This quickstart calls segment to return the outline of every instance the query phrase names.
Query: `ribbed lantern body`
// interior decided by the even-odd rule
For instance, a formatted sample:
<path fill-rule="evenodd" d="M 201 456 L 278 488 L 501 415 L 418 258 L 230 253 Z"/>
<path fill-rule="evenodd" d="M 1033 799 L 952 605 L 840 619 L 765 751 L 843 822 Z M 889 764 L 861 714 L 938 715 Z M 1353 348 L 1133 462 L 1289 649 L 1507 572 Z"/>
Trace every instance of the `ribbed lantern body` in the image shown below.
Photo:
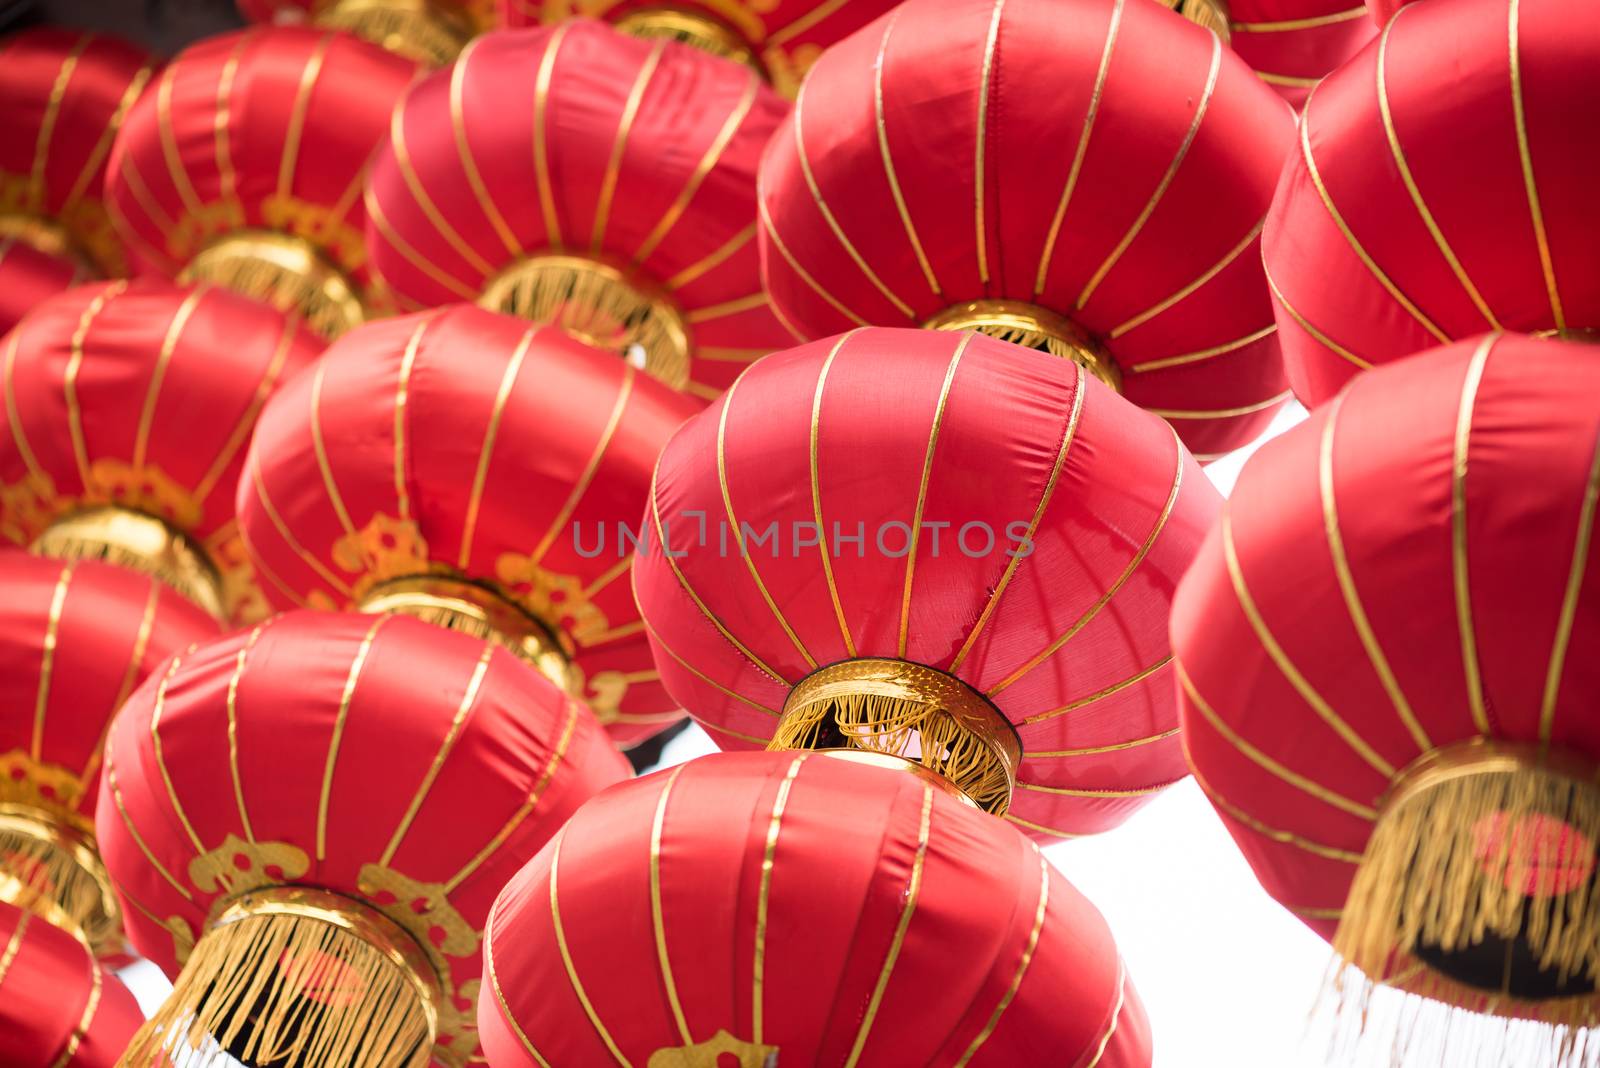
<path fill-rule="evenodd" d="M 1492 335 L 1444 347 L 1364 376 L 1247 464 L 1222 516 L 1179 589 L 1171 618 L 1187 750 L 1194 772 L 1268 891 L 1378 980 L 1468 1007 L 1586 1026 L 1594 1022 L 1591 970 L 1580 945 L 1566 981 L 1509 954 L 1500 927 L 1516 932 L 1525 886 L 1533 917 L 1549 906 L 1566 915 L 1563 947 L 1591 931 L 1589 877 L 1594 869 L 1591 787 L 1548 801 L 1540 776 L 1558 785 L 1589 777 L 1600 753 L 1593 702 L 1600 679 L 1587 650 L 1600 628 L 1593 532 L 1600 477 L 1600 347 Z M 1413 886 L 1430 913 L 1388 944 L 1362 943 L 1384 888 L 1367 886 L 1374 864 L 1396 865 L 1394 883 Z M 1421 784 L 1484 781 L 1509 768 L 1517 780 L 1503 795 L 1481 788 L 1395 841 Z M 1455 951 L 1483 944 L 1493 976 L 1486 991 L 1460 985 L 1467 961 L 1438 954 L 1449 925 L 1477 914 L 1488 926 L 1456 936 Z M 1569 996 L 1551 1000 L 1498 990 L 1514 980 L 1525 994 L 1545 983 Z M 1492 919 L 1501 890 L 1509 890 L 1510 920 Z M 1521 934 L 1539 945 L 1546 931 L 1531 919 Z"/>
<path fill-rule="evenodd" d="M 98 818 L 103 854 L 123 901 L 131 940 L 142 953 L 174 976 L 221 912 L 242 894 L 292 884 L 331 892 L 390 919 L 424 951 L 441 987 L 436 1061 L 464 1065 L 476 1046 L 473 1017 L 480 968 L 480 933 L 496 891 L 585 798 L 628 773 L 588 711 L 499 647 L 404 617 L 297 612 L 182 654 L 137 692 L 112 728 Z"/>
<path fill-rule="evenodd" d="M 864 657 L 906 660 L 951 674 L 994 704 L 1016 731 L 1023 755 L 1008 818 L 1037 833 L 1080 834 L 1114 827 L 1157 790 L 1183 776 L 1165 630 L 1169 598 L 1218 508 L 1219 497 L 1168 425 L 1122 400 L 1074 364 L 979 335 L 874 328 L 809 344 L 758 363 L 725 398 L 679 430 L 662 455 L 644 523 L 651 540 L 635 561 L 635 588 L 667 690 L 727 747 L 746 748 L 772 738 L 791 688 L 819 667 Z"/>
<path fill-rule="evenodd" d="M 276 605 L 357 606 L 394 581 L 432 576 L 465 580 L 493 591 L 551 631 L 573 671 L 573 687 L 626 746 L 682 717 L 659 683 L 628 583 L 631 548 L 621 529 L 636 533 L 655 458 L 672 431 L 699 406 L 610 355 L 584 346 L 557 331 L 470 307 L 457 307 L 369 325 L 334 344 L 319 367 L 269 403 L 239 487 L 240 524 L 269 580 Z"/>
<path fill-rule="evenodd" d="M 1321 85 L 1306 105 L 1299 144 L 1282 176 L 1263 239 L 1263 257 L 1275 291 L 1275 309 L 1292 387 L 1306 405 L 1322 404 L 1361 369 L 1488 330 L 1580 332 L 1600 328 L 1600 263 L 1592 253 L 1600 222 L 1600 205 L 1592 194 L 1597 155 L 1590 129 L 1600 113 L 1600 23 L 1586 5 L 1565 0 L 1463 0 L 1405 9 L 1387 25 L 1380 39 Z"/>
<path fill-rule="evenodd" d="M 8 236 L 0 239 L 0 336 L 7 332 L 33 308 L 47 299 L 93 277 L 93 272 L 66 256 L 45 252 L 18 238 Z"/>
<path fill-rule="evenodd" d="M 637 346 L 651 375 L 701 398 L 714 397 L 752 360 L 793 340 L 769 309 L 757 272 L 755 173 L 760 152 L 787 108 L 752 72 L 676 43 L 640 41 L 587 19 L 550 28 L 492 35 L 475 41 L 453 66 L 422 81 L 396 109 L 370 182 L 368 240 L 373 262 L 407 310 L 465 300 L 560 325 L 591 343 L 626 353 Z"/>
<path fill-rule="evenodd" d="M 581 809 L 560 836 L 512 880 L 499 898 L 485 938 L 488 989 L 479 1004 L 484 1053 L 495 1068 L 611 1063 L 758 1068 L 772 1064 L 941 1065 L 1093 1064 L 1099 1068 L 1148 1068 L 1150 1025 L 1102 916 L 1049 865 L 1025 836 L 995 823 L 907 765 L 872 766 L 833 754 L 750 753 L 714 755 L 614 788 Z"/>
<path fill-rule="evenodd" d="M 215 287 L 176 287 L 162 281 L 118 282 L 79 287 L 39 305 L 8 337 L 0 355 L 6 431 L 0 435 L 0 527 L 8 538 L 27 545 L 62 523 L 98 509 L 122 509 L 155 520 L 193 550 L 216 595 L 212 606 L 232 618 L 255 618 L 267 610 L 235 523 L 233 493 L 254 421 L 272 390 L 318 354 L 323 344 L 294 317 Z M 75 551 L 128 563 L 130 558 L 81 549 Z"/>
<path fill-rule="evenodd" d="M 1260 78 L 1298 108 L 1317 82 L 1359 52 L 1378 32 L 1365 5 L 1352 5 L 1346 0 L 1234 0 L 1228 6 L 1230 29 L 1228 43 L 1256 72 Z"/>
<path fill-rule="evenodd" d="M 848 38 L 818 62 L 784 127 L 772 138 L 760 171 L 762 268 L 775 310 L 800 333 L 813 338 L 860 325 L 915 326 L 949 323 L 999 331 L 1030 317 L 1044 323 L 1032 332 L 1083 350 L 1130 400 L 1173 421 L 1188 446 L 1203 458 L 1228 451 L 1258 434 L 1287 396 L 1258 250 L 1259 231 L 1294 128 L 1291 110 L 1210 33 L 1155 5 L 1106 0 L 1014 0 L 1006 3 L 913 1 Z"/>

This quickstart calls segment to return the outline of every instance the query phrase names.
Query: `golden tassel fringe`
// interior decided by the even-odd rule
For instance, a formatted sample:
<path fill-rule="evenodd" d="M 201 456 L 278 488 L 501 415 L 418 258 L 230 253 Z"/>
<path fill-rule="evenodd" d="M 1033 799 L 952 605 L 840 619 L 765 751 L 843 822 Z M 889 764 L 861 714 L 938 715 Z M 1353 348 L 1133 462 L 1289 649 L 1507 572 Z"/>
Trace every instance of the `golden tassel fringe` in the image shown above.
<path fill-rule="evenodd" d="M 119 953 L 123 947 L 120 911 L 108 877 L 90 839 L 59 824 L 41 812 L 30 818 L 9 805 L 0 814 L 0 900 L 36 913 L 52 923 L 77 933 L 96 955 Z"/>
<path fill-rule="evenodd" d="M 486 283 L 479 304 L 483 307 L 558 328 L 592 346 L 616 352 L 675 389 L 682 389 L 689 381 L 689 342 L 685 324 L 676 306 L 663 294 L 649 292 L 642 284 L 601 261 L 544 254 L 520 260 Z"/>
<path fill-rule="evenodd" d="M 990 703 L 954 677 L 922 665 L 888 659 L 858 659 L 825 667 L 798 683 L 786 701 L 782 717 L 768 748 L 774 750 L 847 748 L 891 755 L 914 761 L 944 777 L 977 806 L 998 815 L 1008 810 L 1021 753 L 1014 729 Z"/>
<path fill-rule="evenodd" d="M 387 939 L 410 939 L 375 911 L 350 900 L 331 905 L 334 895 L 292 886 L 245 896 L 200 938 L 165 1004 L 141 1028 L 118 1063 L 119 1068 L 191 1068 L 232 1063 L 225 1058 L 277 1068 L 426 1068 L 437 1029 L 436 1010 L 424 981 L 431 975 L 397 959 L 396 953 L 422 954 L 413 942 L 407 950 Z M 392 928 L 374 941 L 377 926 Z M 264 901 L 281 911 L 259 911 Z"/>
<path fill-rule="evenodd" d="M 1594 875 L 1600 832 L 1600 788 L 1595 787 L 1593 770 L 1559 755 L 1479 741 L 1436 751 L 1401 775 L 1384 806 L 1352 885 L 1333 944 L 1342 964 L 1333 982 L 1341 1016 L 1357 1037 L 1368 1031 L 1373 998 L 1379 986 L 1424 1003 L 1392 1014 L 1414 1022 L 1391 1030 L 1402 1045 L 1457 1050 L 1459 1039 L 1430 1033 L 1468 1018 L 1481 1048 L 1516 1051 L 1512 1059 L 1481 1062 L 1541 1068 L 1600 1065 L 1600 1047 L 1582 1032 L 1600 1022 L 1600 899 Z M 1527 947 L 1541 983 L 1565 992 L 1533 995 L 1514 978 L 1510 953 L 1497 985 L 1481 985 L 1428 963 L 1481 945 L 1489 938 Z M 1451 1067 L 1479 1062 L 1451 1054 Z"/>
<path fill-rule="evenodd" d="M 765 77 L 766 73 L 749 44 L 728 26 L 701 13 L 669 8 L 645 8 L 626 13 L 616 21 L 617 29 L 632 36 L 648 40 L 663 39 L 675 41 L 719 57 L 751 67 Z"/>
<path fill-rule="evenodd" d="M 89 509 L 56 519 L 34 541 L 30 548 L 35 554 L 64 561 L 99 561 L 145 574 L 167 585 L 218 619 L 226 617 L 222 578 L 203 550 L 181 532 L 156 518 L 118 505 Z"/>
<path fill-rule="evenodd" d="M 1122 388 L 1121 373 L 1114 359 L 1089 335 L 1069 319 L 1045 308 L 1024 302 L 993 299 L 983 299 L 950 307 L 927 321 L 924 328 L 952 331 L 973 330 L 995 339 L 1044 352 L 1076 363 L 1119 393 Z"/>
<path fill-rule="evenodd" d="M 313 330 L 330 340 L 363 323 L 366 313 L 352 285 L 305 238 L 251 229 L 226 235 L 198 252 L 179 275 L 179 283 L 208 282 L 261 301 L 282 312 L 298 311 Z"/>
<path fill-rule="evenodd" d="M 342 0 L 318 12 L 314 20 L 318 26 L 346 31 L 398 54 L 434 66 L 444 66 L 454 61 L 471 36 L 470 30 L 455 23 L 443 10 L 427 0 Z"/>

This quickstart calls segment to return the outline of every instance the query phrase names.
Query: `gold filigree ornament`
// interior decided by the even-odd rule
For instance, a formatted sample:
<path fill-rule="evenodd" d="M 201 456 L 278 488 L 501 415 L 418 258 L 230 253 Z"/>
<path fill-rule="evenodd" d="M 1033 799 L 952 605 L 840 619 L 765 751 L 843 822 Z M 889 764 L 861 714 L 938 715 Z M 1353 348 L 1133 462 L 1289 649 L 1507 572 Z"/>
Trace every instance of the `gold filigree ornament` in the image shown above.
<path fill-rule="evenodd" d="M 238 894 L 302 878 L 309 869 L 309 861 L 306 853 L 295 846 L 279 842 L 246 842 L 229 833 L 219 846 L 194 858 L 188 866 L 189 881 L 198 889 L 206 893 Z"/>
<path fill-rule="evenodd" d="M 938 775 L 979 808 L 1001 816 L 1009 807 L 1023 750 L 1014 728 L 991 702 L 959 679 L 930 667 L 901 660 L 864 658 L 844 661 L 817 670 L 796 684 L 787 698 L 768 750 L 844 750 L 873 756 L 876 761 L 909 762 Z"/>
<path fill-rule="evenodd" d="M 1042 307 L 1024 302 L 995 299 L 984 299 L 956 305 L 946 309 L 925 322 L 923 328 L 950 331 L 975 331 L 994 338 L 1068 359 L 1080 365 L 1104 383 L 1120 393 L 1122 388 L 1121 372 L 1108 352 L 1085 331 L 1066 317 Z"/>
<path fill-rule="evenodd" d="M 647 1068 L 756 1068 L 777 1068 L 779 1047 L 756 1044 L 738 1039 L 725 1030 L 719 1030 L 712 1038 L 704 1042 L 686 1046 L 664 1048 L 653 1053 L 647 1062 Z"/>
<path fill-rule="evenodd" d="M 332 546 L 331 557 L 335 565 L 348 574 L 356 576 L 353 588 L 356 599 L 361 599 L 375 586 L 394 580 L 444 572 L 443 567 L 431 561 L 428 543 L 414 520 L 396 518 L 380 512 L 374 514 L 360 529 L 339 538 Z"/>
<path fill-rule="evenodd" d="M 355 285 L 324 256 L 308 235 L 327 236 L 342 242 L 356 239 L 337 229 L 326 235 L 322 232 L 334 224 L 305 215 L 310 206 L 298 213 L 281 207 L 282 222 L 297 232 L 286 233 L 249 229 L 228 233 L 207 243 L 194 255 L 177 276 L 180 283 L 208 282 L 263 302 L 282 312 L 298 311 L 310 327 L 326 338 L 332 339 L 364 322 L 367 317 Z M 272 199 L 263 207 L 271 219 Z"/>
<path fill-rule="evenodd" d="M 108 875 L 97 853 L 92 832 L 81 818 L 71 821 L 46 807 L 0 802 L 0 900 L 36 913 L 78 935 L 97 956 L 121 951 L 123 943 L 120 909 Z"/>
<path fill-rule="evenodd" d="M 119 1064 L 131 1068 L 181 1064 L 212 1043 L 240 1062 L 286 1068 L 425 1068 L 434 1052 L 443 994 L 427 954 L 409 933 L 378 910 L 348 897 L 308 887 L 277 886 L 232 896 L 202 934 L 164 1006 L 136 1034 Z"/>

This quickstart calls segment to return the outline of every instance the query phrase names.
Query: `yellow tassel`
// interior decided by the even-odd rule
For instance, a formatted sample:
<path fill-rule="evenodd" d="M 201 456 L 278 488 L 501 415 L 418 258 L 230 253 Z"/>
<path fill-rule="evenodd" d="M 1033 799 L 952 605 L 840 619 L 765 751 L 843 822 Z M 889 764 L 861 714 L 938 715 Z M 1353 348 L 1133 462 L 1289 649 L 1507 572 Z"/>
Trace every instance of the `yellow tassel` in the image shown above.
<path fill-rule="evenodd" d="M 223 236 L 196 254 L 177 278 L 181 283 L 208 282 L 266 303 L 282 312 L 298 311 L 311 328 L 329 340 L 363 323 L 366 313 L 350 282 L 306 238 L 260 230 L 243 230 Z"/>
<path fill-rule="evenodd" d="M 1342 1016 L 1354 1020 L 1356 1033 L 1365 1032 L 1375 986 L 1384 985 L 1464 1013 L 1500 1019 L 1472 1025 L 1479 1039 L 1519 1051 L 1516 1059 L 1493 1062 L 1538 1068 L 1594 1064 L 1600 1053 L 1582 1042 L 1581 1029 L 1600 1023 L 1600 899 L 1595 880 L 1596 848 L 1600 841 L 1600 794 L 1591 769 L 1565 756 L 1480 741 L 1435 752 L 1403 773 L 1385 803 L 1349 893 L 1333 946 L 1345 965 L 1334 980 Z M 1427 1006 L 1411 1014 L 1418 1029 L 1459 1025 L 1457 1014 Z M 1403 1034 L 1404 1042 L 1440 1041 L 1423 1034 Z"/>
<path fill-rule="evenodd" d="M 145 574 L 169 586 L 218 619 L 225 617 L 222 578 L 204 550 L 179 530 L 157 518 L 129 508 L 117 506 L 101 506 L 73 513 L 53 521 L 29 547 L 35 554 L 57 560 L 102 562 Z"/>
<path fill-rule="evenodd" d="M 557 255 L 540 255 L 518 261 L 485 284 L 480 306 L 555 327 L 590 345 L 618 353 L 671 387 L 681 389 L 689 379 L 689 343 L 684 321 L 672 301 L 663 294 L 650 292 L 643 283 L 600 261 Z"/>
<path fill-rule="evenodd" d="M 443 10 L 426 0 L 340 0 L 317 13 L 315 21 L 319 26 L 347 31 L 403 56 L 435 66 L 444 66 L 454 61 L 470 37 L 470 31 L 452 20 Z"/>
<path fill-rule="evenodd" d="M 902 661 L 865 658 L 836 664 L 809 675 L 791 691 L 769 750 L 850 748 L 910 759 L 942 775 L 980 808 L 1002 815 L 1009 806 L 1021 749 L 1013 729 L 994 707 L 959 680 L 935 669 Z"/>
<path fill-rule="evenodd" d="M 430 986 L 422 951 L 404 933 L 371 908 L 322 892 L 292 886 L 244 895 L 200 938 L 166 1002 L 135 1036 L 118 1064 L 120 1068 L 175 1068 L 222 1063 L 220 1052 L 246 1064 L 286 1068 L 424 1068 L 428 1063 L 437 1029 L 436 985 Z"/>
<path fill-rule="evenodd" d="M 1121 373 L 1114 359 L 1095 339 L 1068 318 L 1048 309 L 1026 302 L 995 299 L 982 299 L 952 306 L 926 321 L 925 328 L 949 331 L 975 331 L 999 340 L 1040 351 L 1078 364 L 1119 393 L 1122 388 Z"/>
<path fill-rule="evenodd" d="M 108 877 L 88 835 L 65 826 L 42 811 L 24 813 L 20 806 L 0 805 L 0 899 L 28 910 L 79 935 L 95 954 L 106 955 L 123 950 L 120 911 Z"/>

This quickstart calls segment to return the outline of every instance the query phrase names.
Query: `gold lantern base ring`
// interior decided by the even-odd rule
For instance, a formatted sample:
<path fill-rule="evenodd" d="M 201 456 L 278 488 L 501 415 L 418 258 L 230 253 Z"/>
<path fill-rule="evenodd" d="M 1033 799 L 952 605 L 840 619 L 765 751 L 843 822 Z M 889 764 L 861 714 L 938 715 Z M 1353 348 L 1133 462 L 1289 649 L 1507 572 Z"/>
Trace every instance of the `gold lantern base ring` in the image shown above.
<path fill-rule="evenodd" d="M 1231 37 L 1231 22 L 1226 0 L 1158 0 L 1165 6 L 1200 26 L 1215 32 L 1224 44 L 1230 43 Z"/>
<path fill-rule="evenodd" d="M 123 951 L 120 910 L 110 880 L 96 849 L 92 835 L 35 806 L 0 803 L 0 900 L 35 913 L 52 923 L 78 934 L 95 955 L 104 956 Z"/>
<path fill-rule="evenodd" d="M 318 26 L 350 32 L 400 55 L 434 66 L 444 66 L 454 61 L 471 37 L 472 30 L 440 5 L 428 0 L 334 0 L 317 8 L 314 20 Z"/>
<path fill-rule="evenodd" d="M 312 329 L 330 340 L 363 323 L 366 314 L 354 285 L 305 238 L 263 230 L 241 230 L 220 237 L 202 248 L 177 275 L 180 283 L 208 282 L 261 301 L 283 312 L 298 311 Z"/>
<path fill-rule="evenodd" d="M 579 681 L 568 652 L 561 644 L 556 631 L 496 592 L 466 580 L 440 576 L 416 576 L 385 581 L 373 587 L 358 605 L 360 611 L 374 613 L 390 612 L 405 615 L 498 644 L 532 666 L 564 692 L 578 693 Z"/>
<path fill-rule="evenodd" d="M 72 264 L 80 275 L 86 278 L 99 277 L 99 272 L 87 256 L 82 253 L 66 228 L 58 223 L 43 216 L 21 212 L 0 212 L 0 243 L 13 241 L 22 243 L 43 254 L 66 260 Z"/>
<path fill-rule="evenodd" d="M 1596 880 L 1600 830 L 1600 793 L 1594 764 L 1569 753 L 1479 739 L 1430 752 L 1399 775 L 1384 801 L 1343 910 L 1333 946 L 1343 961 L 1361 972 L 1357 985 L 1393 987 L 1466 1012 L 1559 1029 L 1590 1027 L 1600 1023 L 1600 880 Z M 1348 1000 L 1350 975 L 1338 981 Z"/>
<path fill-rule="evenodd" d="M 601 260 L 554 254 L 541 254 L 518 259 L 487 282 L 477 303 L 485 308 L 556 327 L 586 344 L 612 351 L 675 389 L 682 389 L 690 379 L 690 341 L 684 317 L 671 297 L 637 276 Z"/>
<path fill-rule="evenodd" d="M 156 517 L 122 506 L 99 506 L 67 514 L 51 523 L 32 543 L 29 549 L 37 555 L 64 560 L 98 560 L 144 573 L 168 585 L 219 620 L 226 616 L 222 577 L 203 549 L 185 534 Z"/>
<path fill-rule="evenodd" d="M 1008 810 L 1023 750 L 1013 727 L 992 703 L 956 677 L 923 665 L 892 659 L 865 658 L 845 661 L 819 669 L 800 681 L 789 694 L 769 750 L 845 750 L 909 760 L 940 775 L 976 806 L 999 816 Z"/>
<path fill-rule="evenodd" d="M 1113 358 L 1096 340 L 1066 317 L 1042 307 L 1019 301 L 985 299 L 956 305 L 946 309 L 924 323 L 924 328 L 951 331 L 974 331 L 1002 340 L 1071 360 L 1120 393 L 1122 388 L 1122 375 Z"/>
<path fill-rule="evenodd" d="M 166 1001 L 135 1035 L 118 1066 L 140 1068 L 187 1063 L 193 1052 L 214 1043 L 241 1063 L 300 1068 L 425 1068 L 438 1034 L 441 991 L 438 976 L 421 946 L 405 931 L 374 908 L 337 894 L 301 886 L 280 886 L 245 893 L 227 902 L 197 943 Z"/>
<path fill-rule="evenodd" d="M 670 7 L 646 7 L 631 10 L 617 18 L 614 24 L 617 29 L 632 36 L 648 39 L 666 39 L 683 43 L 700 50 L 750 67 L 764 78 L 769 76 L 753 48 L 743 36 L 727 24 L 703 12 Z"/>

